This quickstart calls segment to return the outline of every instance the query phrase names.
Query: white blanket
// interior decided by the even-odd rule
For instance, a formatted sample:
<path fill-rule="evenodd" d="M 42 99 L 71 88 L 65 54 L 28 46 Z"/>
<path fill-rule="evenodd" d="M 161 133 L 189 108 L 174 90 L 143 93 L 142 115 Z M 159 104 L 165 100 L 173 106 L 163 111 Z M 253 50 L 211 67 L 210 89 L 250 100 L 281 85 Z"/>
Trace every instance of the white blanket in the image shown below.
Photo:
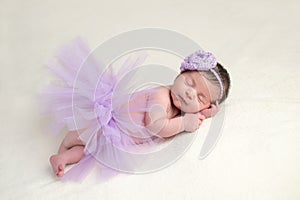
<path fill-rule="evenodd" d="M 299 22 L 300 4 L 297 0 L 275 1 L 260 0 L 238 1 L 175 1 L 171 0 L 159 1 L 95 1 L 34 1 L 1 0 L 0 5 L 0 22 L 1 26 L 0 51 L 0 131 L 1 135 L 0 156 L 0 199 L 106 199 L 179 199 L 236 200 L 247 199 L 280 200 L 284 199 L 295 200 L 300 199 L 300 134 L 300 123 L 298 114 L 300 110 L 300 69 L 299 65 L 300 51 Z M 122 32 L 143 27 L 159 27 L 177 31 L 196 41 L 206 50 L 213 52 L 219 60 L 229 71 L 232 81 L 232 87 L 225 105 L 226 111 L 221 137 L 212 152 L 204 160 L 197 160 L 211 123 L 211 119 L 205 121 L 201 128 L 195 133 L 197 137 L 188 150 L 178 161 L 154 173 L 139 175 L 122 174 L 104 183 L 97 183 L 97 178 L 93 172 L 81 183 L 62 183 L 54 178 L 48 159 L 56 151 L 63 136 L 51 137 L 45 133 L 44 128 L 47 121 L 39 116 L 36 95 L 50 78 L 50 74 L 43 69 L 43 64 L 51 57 L 58 46 L 79 35 L 86 37 L 93 47 L 109 38 Z"/>

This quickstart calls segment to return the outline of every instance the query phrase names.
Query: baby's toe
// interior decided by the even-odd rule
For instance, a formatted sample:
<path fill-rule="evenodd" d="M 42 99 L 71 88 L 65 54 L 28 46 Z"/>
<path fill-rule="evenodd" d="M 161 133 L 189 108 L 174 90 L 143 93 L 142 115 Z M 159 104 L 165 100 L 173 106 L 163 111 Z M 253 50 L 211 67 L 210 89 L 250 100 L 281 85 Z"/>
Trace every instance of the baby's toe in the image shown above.
<path fill-rule="evenodd" d="M 57 176 L 60 177 L 64 174 L 64 165 L 62 164 L 61 163 L 58 167 L 58 169 Z"/>

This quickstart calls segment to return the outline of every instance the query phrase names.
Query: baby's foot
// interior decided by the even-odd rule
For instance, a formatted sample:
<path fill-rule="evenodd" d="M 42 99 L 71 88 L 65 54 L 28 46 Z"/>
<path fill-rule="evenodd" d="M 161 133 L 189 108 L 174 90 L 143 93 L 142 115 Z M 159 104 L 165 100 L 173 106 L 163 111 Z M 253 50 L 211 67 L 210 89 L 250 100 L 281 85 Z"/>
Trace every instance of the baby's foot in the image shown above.
<path fill-rule="evenodd" d="M 56 155 L 52 155 L 49 160 L 50 160 L 50 162 L 52 166 L 53 171 L 57 177 L 62 177 L 64 173 L 65 164 L 66 164 L 62 157 L 58 154 L 54 154 Z"/>

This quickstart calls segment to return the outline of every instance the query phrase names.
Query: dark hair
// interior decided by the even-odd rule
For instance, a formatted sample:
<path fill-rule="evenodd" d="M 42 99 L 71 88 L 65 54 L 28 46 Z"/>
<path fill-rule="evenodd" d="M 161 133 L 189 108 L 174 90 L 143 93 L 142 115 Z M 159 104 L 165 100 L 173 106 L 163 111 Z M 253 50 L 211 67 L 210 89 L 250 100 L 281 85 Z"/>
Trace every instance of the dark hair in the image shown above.
<path fill-rule="evenodd" d="M 221 104 L 227 98 L 231 84 L 231 82 L 229 74 L 225 68 L 219 63 L 218 62 L 216 66 L 214 69 L 219 75 L 223 84 L 224 88 L 223 95 L 221 99 L 219 100 L 219 104 Z M 213 84 L 219 86 L 219 82 L 214 74 L 210 71 L 201 71 L 201 72 L 205 78 Z M 187 71 L 182 71 L 181 74 L 185 72 Z M 215 104 L 214 100 L 212 103 Z"/>

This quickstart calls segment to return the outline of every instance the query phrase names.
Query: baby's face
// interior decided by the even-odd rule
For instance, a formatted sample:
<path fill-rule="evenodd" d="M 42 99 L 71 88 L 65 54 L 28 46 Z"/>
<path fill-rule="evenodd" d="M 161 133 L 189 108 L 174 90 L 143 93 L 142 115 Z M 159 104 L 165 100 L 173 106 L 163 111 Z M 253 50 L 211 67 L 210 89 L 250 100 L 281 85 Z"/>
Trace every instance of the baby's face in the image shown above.
<path fill-rule="evenodd" d="M 175 106 L 182 111 L 188 113 L 195 113 L 210 107 L 212 100 L 216 100 L 218 93 L 218 88 L 212 84 L 203 77 L 200 72 L 196 71 L 188 71 L 182 74 L 181 74 L 174 80 L 174 84 L 171 87 L 171 95 Z"/>

